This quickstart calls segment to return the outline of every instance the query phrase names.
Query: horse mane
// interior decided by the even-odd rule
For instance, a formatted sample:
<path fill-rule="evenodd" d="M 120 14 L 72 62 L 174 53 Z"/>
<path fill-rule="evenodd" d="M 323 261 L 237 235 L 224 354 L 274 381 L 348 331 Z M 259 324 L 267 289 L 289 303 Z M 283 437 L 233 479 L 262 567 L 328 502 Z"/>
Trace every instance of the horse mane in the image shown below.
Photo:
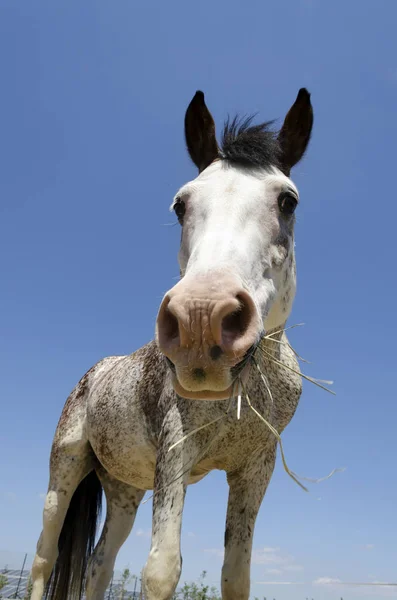
<path fill-rule="evenodd" d="M 230 116 L 225 122 L 221 140 L 220 157 L 223 159 L 235 164 L 246 167 L 258 167 L 265 168 L 273 166 L 280 166 L 281 148 L 278 139 L 278 133 L 270 129 L 274 121 L 270 121 L 255 125 L 251 125 L 255 116 L 239 117 L 238 115 L 231 119 Z"/>

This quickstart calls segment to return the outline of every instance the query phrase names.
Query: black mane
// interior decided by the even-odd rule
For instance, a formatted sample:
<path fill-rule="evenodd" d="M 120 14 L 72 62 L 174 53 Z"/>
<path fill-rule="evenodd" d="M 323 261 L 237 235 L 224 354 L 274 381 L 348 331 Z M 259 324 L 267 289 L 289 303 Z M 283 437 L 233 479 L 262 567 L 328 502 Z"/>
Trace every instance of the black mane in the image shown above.
<path fill-rule="evenodd" d="M 225 123 L 222 138 L 220 153 L 221 158 L 242 166 L 259 167 L 266 168 L 272 166 L 280 166 L 281 150 L 277 136 L 277 132 L 270 130 L 273 121 L 263 123 L 256 125 L 251 125 L 254 116 L 243 118 L 236 116 L 232 120 L 228 119 Z"/>

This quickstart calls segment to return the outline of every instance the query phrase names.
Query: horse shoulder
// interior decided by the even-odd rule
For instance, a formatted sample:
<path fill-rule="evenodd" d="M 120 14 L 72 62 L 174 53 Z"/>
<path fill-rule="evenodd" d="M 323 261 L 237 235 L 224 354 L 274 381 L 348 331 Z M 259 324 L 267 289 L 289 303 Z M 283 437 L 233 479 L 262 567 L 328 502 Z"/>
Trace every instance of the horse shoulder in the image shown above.
<path fill-rule="evenodd" d="M 72 448 L 79 444 L 86 442 L 87 438 L 87 402 L 89 395 L 94 383 L 117 363 L 122 357 L 113 356 L 102 359 L 87 371 L 69 395 L 64 405 L 56 430 L 53 443 L 53 447 L 68 447 Z"/>
<path fill-rule="evenodd" d="M 271 387 L 277 399 L 275 402 L 274 413 L 274 423 L 280 433 L 289 424 L 297 409 L 302 392 L 302 378 L 300 374 L 300 366 L 296 356 L 289 344 L 287 337 L 284 333 L 281 339 L 283 344 L 279 346 L 279 350 L 278 359 L 280 364 L 272 364 L 273 368 L 269 378 L 271 383 Z"/>

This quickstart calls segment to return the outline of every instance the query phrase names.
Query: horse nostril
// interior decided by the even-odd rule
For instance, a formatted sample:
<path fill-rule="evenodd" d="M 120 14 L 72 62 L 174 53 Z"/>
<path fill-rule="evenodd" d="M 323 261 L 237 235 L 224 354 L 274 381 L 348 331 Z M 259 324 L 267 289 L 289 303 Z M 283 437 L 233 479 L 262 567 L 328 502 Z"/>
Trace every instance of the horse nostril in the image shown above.
<path fill-rule="evenodd" d="M 213 361 L 214 359 L 214 361 L 219 359 L 223 353 L 223 352 L 222 348 L 218 345 L 215 345 L 211 347 L 210 352 L 210 356 Z"/>
<path fill-rule="evenodd" d="M 237 298 L 239 301 L 240 305 L 239 309 L 224 317 L 222 321 L 222 339 L 224 344 L 228 345 L 232 344 L 234 340 L 241 337 L 246 331 L 252 317 L 252 311 L 242 295 L 238 295 Z"/>
<path fill-rule="evenodd" d="M 179 322 L 177 317 L 170 308 L 170 301 L 166 297 L 161 306 L 157 320 L 158 336 L 160 347 L 168 349 L 178 347 L 180 343 L 180 335 Z"/>
<path fill-rule="evenodd" d="M 179 336 L 179 326 L 177 318 L 175 317 L 169 309 L 167 309 L 163 323 L 164 327 L 164 332 L 166 336 L 170 339 L 177 339 Z"/>

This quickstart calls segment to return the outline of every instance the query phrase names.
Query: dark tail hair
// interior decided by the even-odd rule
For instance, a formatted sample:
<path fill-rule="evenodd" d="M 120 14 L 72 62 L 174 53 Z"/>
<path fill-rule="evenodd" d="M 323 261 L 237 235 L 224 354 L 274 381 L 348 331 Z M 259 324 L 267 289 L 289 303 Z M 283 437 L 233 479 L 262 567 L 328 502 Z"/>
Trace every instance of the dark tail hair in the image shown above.
<path fill-rule="evenodd" d="M 102 487 L 96 474 L 93 470 L 81 482 L 74 493 L 71 500 L 60 535 L 58 543 L 59 554 L 47 584 L 45 598 L 49 600 L 80 600 L 83 594 L 88 560 L 94 548 L 97 525 L 101 513 L 102 497 Z"/>

